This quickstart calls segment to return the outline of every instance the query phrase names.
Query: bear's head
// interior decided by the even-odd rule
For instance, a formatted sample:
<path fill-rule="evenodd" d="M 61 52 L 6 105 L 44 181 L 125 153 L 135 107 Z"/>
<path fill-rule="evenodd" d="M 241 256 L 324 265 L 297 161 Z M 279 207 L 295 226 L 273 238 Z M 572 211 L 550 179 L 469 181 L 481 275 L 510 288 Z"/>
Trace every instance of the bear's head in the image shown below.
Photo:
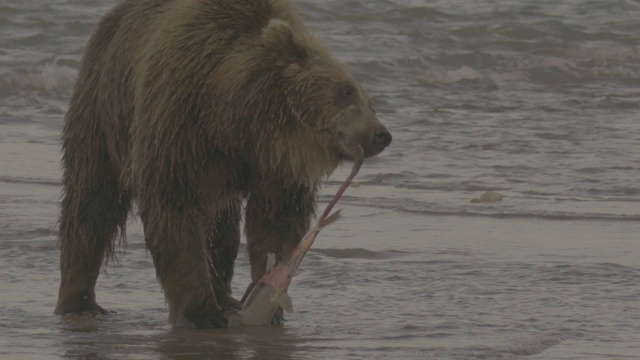
<path fill-rule="evenodd" d="M 392 137 L 388 130 L 382 125 L 376 115 L 370 97 L 343 65 L 334 59 L 326 48 L 302 29 L 299 31 L 287 22 L 277 19 L 272 19 L 262 32 L 265 48 L 270 53 L 265 60 L 266 64 L 280 69 L 274 76 L 278 80 L 274 82 L 285 98 L 288 116 L 297 126 L 310 129 L 323 140 L 321 147 L 327 150 L 331 156 L 339 160 L 356 160 L 377 155 L 391 143 Z"/>

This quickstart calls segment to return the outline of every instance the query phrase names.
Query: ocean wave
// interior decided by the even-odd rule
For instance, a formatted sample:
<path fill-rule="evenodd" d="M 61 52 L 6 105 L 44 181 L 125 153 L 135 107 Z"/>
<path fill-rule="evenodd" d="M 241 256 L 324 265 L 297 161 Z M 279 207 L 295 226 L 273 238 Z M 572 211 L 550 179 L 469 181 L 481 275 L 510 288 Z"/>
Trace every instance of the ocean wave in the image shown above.
<path fill-rule="evenodd" d="M 29 69 L 19 68 L 12 71 L 0 70 L 0 112 L 4 112 L 4 116 L 0 117 L 0 123 L 22 124 L 37 123 L 40 116 L 53 116 L 61 119 L 66 111 L 67 103 L 77 76 L 77 72 L 74 68 L 64 65 L 59 65 L 54 62 L 41 65 L 33 65 Z"/>
<path fill-rule="evenodd" d="M 36 229 L 35 229 L 23 232 L 20 234 L 26 236 L 27 238 L 47 236 L 57 236 L 59 232 L 55 229 L 49 228 L 38 228 Z"/>
<path fill-rule="evenodd" d="M 29 84 L 36 87 L 47 91 L 51 91 L 55 89 L 69 89 L 72 87 L 76 80 L 78 73 L 77 69 L 63 65 L 59 65 L 55 62 L 45 64 L 40 72 L 30 77 Z"/>
<path fill-rule="evenodd" d="M 25 88 L 38 91 L 53 92 L 63 91 L 64 94 L 69 94 L 76 80 L 78 74 L 77 69 L 64 65 L 60 65 L 55 61 L 44 64 L 41 68 L 36 68 L 31 70 L 24 76 L 17 78 L 17 82 Z"/>
<path fill-rule="evenodd" d="M 636 84 L 640 81 L 640 69 L 637 65 L 640 60 L 640 47 L 631 35 L 620 29 L 598 31 L 556 20 L 490 25 L 479 25 L 482 21 L 466 22 L 458 26 L 448 24 L 442 29 L 435 25 L 406 26 L 399 30 L 389 19 L 387 33 L 374 32 L 365 38 L 351 35 L 347 39 L 340 37 L 331 38 L 333 45 L 347 50 L 357 46 L 359 56 L 347 59 L 354 69 L 362 69 L 362 76 L 377 74 L 371 81 L 382 78 L 413 80 L 421 85 L 438 85 L 482 83 L 486 85 L 524 81 L 542 85 L 570 84 L 597 81 L 618 81 Z M 372 48 L 387 48 L 396 50 L 385 53 L 362 56 L 369 51 L 360 45 L 365 41 Z M 360 26 L 378 29 L 379 25 L 365 23 Z"/>
<path fill-rule="evenodd" d="M 604 287 L 618 287 L 619 291 L 633 293 L 638 291 L 637 279 L 640 274 L 640 268 L 636 268 L 612 263 L 585 263 L 581 264 L 551 263 L 532 266 L 527 269 L 511 269 L 516 275 L 520 272 L 526 272 L 532 286 L 551 284 L 569 286 L 580 286 L 600 284 Z M 626 286 L 623 291 L 619 286 Z M 585 289 L 583 294 L 587 295 L 587 290 Z"/>
<path fill-rule="evenodd" d="M 558 345 L 562 342 L 563 338 L 560 334 L 553 334 L 549 335 L 542 335 L 531 337 L 533 338 L 510 337 L 510 344 L 507 349 L 511 354 L 518 356 L 530 356 L 539 354 L 552 347 Z"/>
<path fill-rule="evenodd" d="M 555 210 L 551 204 L 557 203 L 554 198 L 536 196 L 528 198 L 521 198 L 516 201 L 508 202 L 509 198 L 516 197 L 507 195 L 505 201 L 497 202 L 474 204 L 469 201 L 478 194 L 471 194 L 451 193 L 433 192 L 429 195 L 420 194 L 425 199 L 390 197 L 360 197 L 344 195 L 341 200 L 342 204 L 354 206 L 362 206 L 379 209 L 391 210 L 401 213 L 417 214 L 427 216 L 481 217 L 503 219 L 525 219 L 563 221 L 570 221 L 574 220 L 583 221 L 640 222 L 640 213 L 623 213 L 629 206 L 621 206 L 620 210 L 612 209 L 606 209 L 610 212 L 592 212 L 580 210 L 585 204 L 575 207 L 564 204 L 560 210 Z M 592 199 L 586 203 L 597 203 L 589 209 L 599 208 L 597 202 L 606 201 L 602 199 L 596 201 Z M 618 199 L 606 199 L 608 205 L 615 204 Z M 329 195 L 320 196 L 321 201 L 328 201 Z M 433 201 L 429 201 L 429 196 L 433 196 Z M 623 202 L 630 203 L 627 198 Z M 575 208 L 576 211 L 565 210 Z M 546 209 L 539 209 L 546 205 Z"/>
<path fill-rule="evenodd" d="M 472 217 L 485 217 L 501 219 L 532 219 L 543 220 L 566 221 L 608 221 L 631 222 L 636 222 L 640 221 L 640 215 L 609 214 L 589 213 L 584 214 L 568 212 L 540 211 L 533 211 L 529 212 L 525 211 L 503 212 L 495 211 L 463 211 L 465 210 L 439 211 L 425 210 L 406 208 L 400 209 L 396 208 L 394 209 L 400 212 L 414 213 L 433 216 L 449 216 Z"/>
<path fill-rule="evenodd" d="M 341 259 L 355 259 L 378 260 L 388 259 L 397 257 L 403 254 L 398 251 L 390 251 L 378 252 L 365 249 L 361 248 L 348 248 L 344 249 L 315 249 L 311 251 L 317 252 L 329 257 Z"/>
<path fill-rule="evenodd" d="M 52 186 L 59 187 L 61 184 L 61 180 L 48 179 L 42 178 L 34 178 L 18 177 L 0 176 L 0 183 L 21 184 L 37 185 L 48 186 Z"/>
<path fill-rule="evenodd" d="M 490 55 L 491 61 L 482 65 L 476 64 L 478 55 L 474 52 L 468 52 L 458 58 L 459 65 L 451 65 L 446 54 L 441 58 L 434 58 L 422 69 L 408 70 L 417 74 L 414 80 L 423 85 L 445 85 L 463 83 L 494 85 L 505 83 L 523 81 L 545 85 L 580 83 L 596 81 L 620 81 L 637 83 L 640 79 L 640 68 L 636 65 L 640 60 L 640 52 L 638 48 L 632 49 L 624 49 L 603 46 L 595 49 L 568 50 L 564 57 L 531 55 L 525 58 L 517 55 Z"/>
<path fill-rule="evenodd" d="M 449 22 L 459 18 L 459 16 L 439 10 L 435 7 L 429 6 L 401 6 L 377 12 L 368 13 L 362 18 L 366 19 L 377 20 L 382 20 L 386 22 L 400 22 L 405 23 L 408 21 L 415 21 L 435 23 Z"/>

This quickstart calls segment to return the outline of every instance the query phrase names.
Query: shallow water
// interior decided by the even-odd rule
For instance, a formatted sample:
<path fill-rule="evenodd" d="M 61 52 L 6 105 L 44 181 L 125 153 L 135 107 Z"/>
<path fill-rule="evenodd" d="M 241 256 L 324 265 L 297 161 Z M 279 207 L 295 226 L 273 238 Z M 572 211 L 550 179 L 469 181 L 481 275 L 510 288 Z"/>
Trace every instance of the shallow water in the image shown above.
<path fill-rule="evenodd" d="M 343 220 L 322 231 L 289 290 L 296 309 L 283 327 L 201 331 L 172 329 L 149 254 L 144 249 L 140 224 L 132 220 L 126 253 L 100 276 L 97 289 L 98 303 L 118 314 L 105 317 L 54 317 L 59 276 L 55 226 L 60 189 L 60 129 L 83 48 L 97 19 L 116 2 L 68 0 L 4 0 L 0 5 L 0 358 L 201 359 L 211 357 L 243 359 L 386 359 L 390 358 L 433 359 L 640 359 L 640 110 L 640 3 L 636 1 L 521 1 L 329 0 L 297 2 L 309 25 L 368 89 L 382 119 L 394 135 L 394 144 L 381 155 L 366 162 L 354 186 L 339 203 L 345 208 Z M 237 262 L 234 293 L 241 294 L 249 279 L 248 260 L 243 250 Z M 320 198 L 322 208 L 349 170 L 348 164 L 328 179 Z M 502 202 L 470 203 L 489 189 L 505 196 Z"/>

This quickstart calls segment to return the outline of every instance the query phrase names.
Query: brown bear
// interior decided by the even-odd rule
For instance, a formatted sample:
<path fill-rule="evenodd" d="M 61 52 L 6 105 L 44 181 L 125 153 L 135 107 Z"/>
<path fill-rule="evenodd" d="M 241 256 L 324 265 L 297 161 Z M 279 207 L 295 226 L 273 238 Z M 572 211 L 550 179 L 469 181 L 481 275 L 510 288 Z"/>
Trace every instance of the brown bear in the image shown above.
<path fill-rule="evenodd" d="M 320 183 L 341 161 L 376 155 L 391 143 L 391 135 L 377 118 L 368 95 L 348 72 L 308 30 L 290 0 L 125 0 L 108 13 L 99 23 L 88 44 L 63 128 L 63 196 L 59 224 L 59 243 L 61 250 L 61 281 L 56 313 L 108 313 L 96 303 L 94 287 L 101 267 L 113 256 L 116 242 L 124 242 L 127 218 L 134 200 L 144 229 L 145 243 L 152 256 L 159 280 L 165 292 L 172 325 L 209 327 L 226 326 L 225 313 L 237 308 L 238 302 L 232 298 L 230 285 L 240 240 L 240 222 L 244 212 L 252 281 L 257 281 L 264 272 L 268 252 L 285 256 L 305 234 L 315 209 L 315 196 Z"/>

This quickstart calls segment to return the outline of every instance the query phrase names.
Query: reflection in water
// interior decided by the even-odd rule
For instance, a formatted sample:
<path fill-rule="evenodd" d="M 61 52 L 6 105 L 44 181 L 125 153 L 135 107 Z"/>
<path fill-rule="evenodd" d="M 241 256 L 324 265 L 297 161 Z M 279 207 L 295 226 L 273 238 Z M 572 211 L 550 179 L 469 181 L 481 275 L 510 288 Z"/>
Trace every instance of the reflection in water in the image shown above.
<path fill-rule="evenodd" d="M 226 329 L 199 330 L 193 329 L 173 329 L 167 325 L 165 319 L 151 322 L 146 319 L 131 319 L 131 314 L 105 316 L 73 316 L 55 317 L 58 321 L 59 330 L 62 340 L 62 357 L 67 358 L 99 359 L 120 358 L 200 359 L 207 358 L 236 359 L 292 359 L 297 345 L 301 342 L 299 338 L 289 332 L 286 327 L 247 327 L 230 330 Z"/>
<path fill-rule="evenodd" d="M 283 327 L 247 327 L 230 330 L 210 330 L 206 331 L 186 329 L 175 329 L 157 338 L 157 352 L 167 359 L 201 359 L 206 355 L 229 359 L 291 359 L 299 340 Z"/>

